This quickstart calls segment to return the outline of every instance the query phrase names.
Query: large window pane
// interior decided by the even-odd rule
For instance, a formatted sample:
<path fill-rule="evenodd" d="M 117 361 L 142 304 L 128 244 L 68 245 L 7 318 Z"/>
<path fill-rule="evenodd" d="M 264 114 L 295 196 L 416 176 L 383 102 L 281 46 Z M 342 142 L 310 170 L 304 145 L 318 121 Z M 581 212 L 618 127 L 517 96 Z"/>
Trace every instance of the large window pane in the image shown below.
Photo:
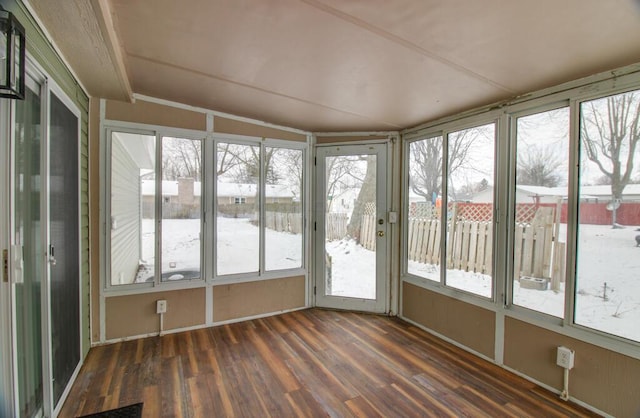
<path fill-rule="evenodd" d="M 409 148 L 409 196 L 407 240 L 407 272 L 434 281 L 440 281 L 440 256 L 441 218 L 443 142 L 442 136 L 411 142 Z"/>
<path fill-rule="evenodd" d="M 638 278 L 640 270 L 639 246 L 640 242 L 640 190 L 638 186 L 640 175 L 638 169 L 640 162 L 637 146 L 640 139 L 640 90 L 581 103 L 580 109 L 580 152 L 581 166 L 579 188 L 579 212 L 575 306 L 575 322 L 581 325 L 640 342 L 640 282 Z"/>
<path fill-rule="evenodd" d="M 569 107 L 549 111 L 523 117 L 517 119 L 515 211 L 513 279 L 513 303 L 534 310 L 558 317 L 564 317 L 564 308 L 566 237 L 567 230 L 566 219 L 566 205 L 568 170 L 569 132 Z"/>
<path fill-rule="evenodd" d="M 155 194 L 155 136 L 118 132 L 113 132 L 111 136 L 111 170 L 110 174 L 111 186 L 110 228 L 111 234 L 111 285 L 119 285 L 153 281 L 155 269 L 155 208 L 154 204 Z"/>
<path fill-rule="evenodd" d="M 219 143 L 216 150 L 217 182 L 216 200 L 217 204 L 216 242 L 217 256 L 216 263 L 218 275 L 255 272 L 259 272 L 259 243 L 260 239 L 259 200 L 259 185 L 261 180 L 260 153 L 260 147 L 256 145 L 248 145 L 225 143 Z"/>
<path fill-rule="evenodd" d="M 495 123 L 450 133 L 447 137 L 448 154 L 447 187 L 448 203 L 446 209 L 447 230 L 446 241 L 446 269 L 445 282 L 448 286 L 489 298 L 492 294 L 492 247 L 494 184 L 494 157 Z"/>
<path fill-rule="evenodd" d="M 302 150 L 269 147 L 265 147 L 265 171 L 266 175 L 265 198 L 265 267 L 266 271 L 302 267 L 303 241 L 302 195 L 303 179 L 303 154 Z"/>
<path fill-rule="evenodd" d="M 161 230 L 162 242 L 161 250 L 162 260 L 161 281 L 167 281 L 195 279 L 200 278 L 201 254 L 201 209 L 202 187 L 202 142 L 198 140 L 164 137 L 162 141 L 162 226 Z"/>

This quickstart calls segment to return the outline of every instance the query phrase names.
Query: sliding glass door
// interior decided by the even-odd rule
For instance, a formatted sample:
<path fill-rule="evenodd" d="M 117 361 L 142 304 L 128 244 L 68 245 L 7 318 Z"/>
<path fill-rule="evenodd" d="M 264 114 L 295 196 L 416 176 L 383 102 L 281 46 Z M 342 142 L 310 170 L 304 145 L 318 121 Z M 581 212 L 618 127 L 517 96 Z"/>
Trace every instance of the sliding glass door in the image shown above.
<path fill-rule="evenodd" d="M 31 418 L 43 410 L 43 360 L 42 317 L 44 275 L 43 270 L 43 202 L 41 196 L 42 154 L 42 105 L 40 85 L 28 78 L 25 101 L 15 101 L 14 154 L 13 191 L 13 220 L 12 268 L 14 287 L 14 367 L 16 368 L 18 409 L 18 416 Z"/>
<path fill-rule="evenodd" d="M 2 284 L 3 316 L 12 318 L 2 325 L 3 376 L 0 395 L 0 416 L 13 415 L 22 417 L 53 416 L 59 410 L 66 390 L 81 362 L 80 293 L 79 127 L 79 115 L 75 107 L 53 88 L 48 87 L 43 79 L 27 77 L 25 101 L 3 101 L 0 107 L 3 130 L 1 139 L 7 141 L 5 161 L 7 169 L 0 176 L 6 204 L 0 205 L 2 216 L 2 235 L 3 261 Z"/>

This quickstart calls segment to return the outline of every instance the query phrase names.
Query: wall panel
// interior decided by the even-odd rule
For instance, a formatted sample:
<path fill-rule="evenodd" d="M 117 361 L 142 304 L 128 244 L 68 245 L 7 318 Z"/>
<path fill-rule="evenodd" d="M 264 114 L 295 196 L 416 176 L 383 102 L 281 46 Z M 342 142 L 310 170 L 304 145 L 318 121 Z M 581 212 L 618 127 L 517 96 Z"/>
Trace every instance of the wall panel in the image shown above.
<path fill-rule="evenodd" d="M 305 307 L 305 276 L 293 277 L 235 284 L 215 286 L 213 290 L 213 322 L 218 322 L 271 313 Z"/>
<path fill-rule="evenodd" d="M 575 367 L 570 372 L 569 391 L 570 395 L 614 416 L 625 417 L 640 417 L 640 361 L 536 326 L 507 316 L 505 324 L 505 339 L 504 364 L 509 367 L 559 390 L 563 389 L 563 369 L 556 365 L 556 351 L 558 346 L 564 346 L 576 350 Z"/>
<path fill-rule="evenodd" d="M 106 298 L 106 339 L 110 340 L 160 332 L 159 316 L 156 312 L 156 301 L 163 299 L 167 301 L 167 311 L 164 315 L 164 331 L 169 330 L 197 326 L 205 324 L 205 288 L 197 288 L 120 296 L 114 296 Z"/>
<path fill-rule="evenodd" d="M 306 139 L 306 135 L 298 133 L 279 129 L 261 125 L 215 116 L 214 119 L 214 131 L 217 133 L 223 133 L 250 136 L 279 139 L 304 142 Z"/>
<path fill-rule="evenodd" d="M 108 100 L 106 102 L 106 119 L 111 120 L 179 128 L 206 131 L 206 116 L 204 113 L 138 100 L 133 103 Z"/>
<path fill-rule="evenodd" d="M 485 309 L 428 290 L 403 281 L 403 297 L 402 302 L 403 316 L 422 325 L 467 347 L 490 358 L 494 358 L 495 352 L 495 313 Z"/>

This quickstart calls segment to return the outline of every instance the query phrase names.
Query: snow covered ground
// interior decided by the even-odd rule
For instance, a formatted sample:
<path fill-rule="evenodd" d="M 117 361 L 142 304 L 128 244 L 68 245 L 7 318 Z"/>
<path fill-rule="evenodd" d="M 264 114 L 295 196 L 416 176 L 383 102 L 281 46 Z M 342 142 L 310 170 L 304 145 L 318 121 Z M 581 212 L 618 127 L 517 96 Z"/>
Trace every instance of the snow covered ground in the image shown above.
<path fill-rule="evenodd" d="M 217 218 L 218 256 L 218 274 L 228 274 L 258 271 L 259 243 L 259 232 L 257 227 L 252 225 L 247 218 L 221 218 Z M 163 244 L 162 273 L 185 270 L 200 269 L 200 219 L 164 219 L 163 224 L 162 240 Z M 265 238 L 266 257 L 265 264 L 267 270 L 276 270 L 302 267 L 302 235 L 274 231 L 268 229 Z M 143 223 L 143 258 L 150 264 L 154 264 L 154 245 L 153 220 L 145 219 Z"/>
<path fill-rule="evenodd" d="M 576 323 L 640 342 L 640 249 L 635 245 L 636 226 L 613 230 L 610 226 L 582 225 L 580 230 L 576 308 Z M 327 243 L 326 249 L 332 259 L 332 286 L 331 291 L 333 295 L 375 299 L 375 253 L 358 245 L 352 240 L 344 239 Z M 258 229 L 246 219 L 218 218 L 218 274 L 258 271 Z M 199 220 L 165 220 L 163 234 L 164 255 L 163 260 L 163 271 L 199 268 L 200 261 L 199 246 Z M 266 240 L 267 268 L 272 270 L 301 267 L 302 236 L 298 235 L 267 230 Z M 564 295 L 550 290 L 543 291 L 520 288 L 516 281 L 514 291 L 514 299 L 517 304 L 561 317 L 564 309 Z M 491 296 L 491 278 L 485 275 L 452 270 L 447 274 L 447 285 L 473 292 L 487 297 Z M 409 269 L 412 273 L 435 280 L 439 277 L 439 266 L 409 262 Z M 145 220 L 143 245 L 149 262 L 153 263 L 153 235 L 150 230 L 154 222 Z M 603 291 L 606 283 L 606 298 Z"/>
<path fill-rule="evenodd" d="M 640 234 L 635 226 L 617 230 L 605 225 L 581 225 L 579 236 L 579 247 L 577 272 L 576 323 L 588 327 L 634 340 L 640 342 L 640 263 L 640 248 L 636 247 L 635 236 Z M 564 283 L 559 293 L 549 290 L 542 291 L 522 288 L 517 281 L 514 285 L 514 303 L 518 305 L 559 317 L 564 315 Z M 475 273 L 467 273 L 459 271 L 448 271 L 447 278 L 448 285 L 475 293 L 487 297 L 491 295 L 491 282 L 488 276 Z M 409 272 L 431 280 L 439 280 L 439 266 L 409 262 Z"/>

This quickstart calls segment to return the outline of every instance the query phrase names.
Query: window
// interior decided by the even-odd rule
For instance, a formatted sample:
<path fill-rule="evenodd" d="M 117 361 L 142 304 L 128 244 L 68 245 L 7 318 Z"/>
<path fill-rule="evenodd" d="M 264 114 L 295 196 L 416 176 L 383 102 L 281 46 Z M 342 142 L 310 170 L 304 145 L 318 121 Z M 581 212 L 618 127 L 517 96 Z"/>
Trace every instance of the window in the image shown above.
<path fill-rule="evenodd" d="M 110 277 L 111 285 L 121 285 L 153 281 L 155 274 L 155 245 L 156 239 L 155 218 L 156 140 L 155 135 L 139 134 L 112 131 L 110 139 L 110 190 Z"/>
<path fill-rule="evenodd" d="M 152 285 L 223 277 L 227 280 L 237 280 L 230 275 L 252 275 L 259 277 L 265 273 L 302 268 L 304 264 L 304 231 L 306 223 L 303 217 L 305 152 L 306 145 L 282 140 L 243 137 L 234 141 L 224 139 L 206 140 L 164 135 L 160 132 L 138 132 L 107 128 L 107 150 L 108 155 L 106 224 L 110 227 L 108 250 L 107 286 L 142 284 Z M 215 222 L 204 222 L 206 210 L 215 213 Z M 203 257 L 205 249 L 214 257 Z M 203 275 L 203 265 L 209 273 Z M 203 157 L 211 153 L 212 159 Z M 204 174 L 211 173 L 211 180 Z"/>
<path fill-rule="evenodd" d="M 191 279 L 197 279 L 201 277 L 201 253 L 202 173 L 202 141 L 189 139 L 169 137 L 162 137 L 162 189 L 163 203 L 161 209 L 162 216 L 161 241 L 162 260 L 161 281 L 169 281 Z"/>
<path fill-rule="evenodd" d="M 217 254 L 216 258 L 217 274 L 221 275 L 254 272 L 259 272 L 260 248 L 260 186 L 262 178 L 261 173 L 261 150 L 259 145 L 236 144 L 219 142 L 216 149 L 217 177 L 217 193 L 216 244 Z M 237 196 L 245 196 L 245 204 L 236 203 Z"/>
<path fill-rule="evenodd" d="M 279 147 L 265 147 L 265 169 L 266 177 L 265 196 L 266 200 L 265 209 L 265 271 L 295 268 L 301 268 L 304 244 L 302 203 L 304 179 L 303 174 L 304 155 L 302 150 Z"/>
<path fill-rule="evenodd" d="M 111 135 L 110 184 L 111 191 L 110 208 L 110 277 L 112 286 L 140 283 L 155 283 L 157 266 L 160 282 L 201 278 L 201 250 L 202 144 L 200 140 L 168 137 L 157 139 L 156 135 L 112 131 Z"/>
<path fill-rule="evenodd" d="M 409 146 L 408 190 L 407 263 L 407 272 L 431 281 L 442 282 L 447 286 L 488 298 L 492 298 L 492 270 L 493 196 L 495 123 L 447 133 L 445 143 L 441 135 L 411 142 Z M 445 250 L 441 251 L 443 234 L 446 243 Z M 444 263 L 445 268 L 444 277 L 439 266 Z M 442 164 L 446 154 L 446 167 Z M 445 168 L 448 175 L 443 176 Z"/>
<path fill-rule="evenodd" d="M 440 282 L 440 252 L 442 183 L 443 136 L 438 136 L 409 143 L 409 199 L 407 245 L 408 269 L 409 273 L 437 282 Z"/>
<path fill-rule="evenodd" d="M 492 298 L 493 226 L 495 123 L 454 132 L 447 134 L 447 204 L 442 209 L 446 215 L 447 228 L 446 235 L 446 269 L 445 282 L 447 286 L 489 298 Z"/>
<path fill-rule="evenodd" d="M 640 243 L 640 189 L 637 185 L 640 181 L 640 159 L 638 145 L 640 138 L 640 90 L 625 93 L 583 102 L 580 106 L 580 146 L 579 201 L 577 235 L 577 251 L 575 289 L 575 323 L 610 334 L 640 342 L 640 281 L 637 276 L 640 269 L 640 259 L 638 255 Z"/>
<path fill-rule="evenodd" d="M 513 304 L 561 318 L 564 317 L 566 274 L 567 211 L 569 139 L 569 107 L 556 109 L 516 118 L 516 146 L 514 204 L 513 212 L 515 216 L 513 260 Z"/>
<path fill-rule="evenodd" d="M 224 275 L 288 269 L 302 267 L 303 243 L 303 219 L 302 215 L 304 154 L 302 149 L 294 149 L 283 146 L 218 142 L 216 149 L 217 179 L 216 198 L 217 214 L 216 223 L 217 275 Z M 265 242 L 262 250 L 260 242 Z"/>

